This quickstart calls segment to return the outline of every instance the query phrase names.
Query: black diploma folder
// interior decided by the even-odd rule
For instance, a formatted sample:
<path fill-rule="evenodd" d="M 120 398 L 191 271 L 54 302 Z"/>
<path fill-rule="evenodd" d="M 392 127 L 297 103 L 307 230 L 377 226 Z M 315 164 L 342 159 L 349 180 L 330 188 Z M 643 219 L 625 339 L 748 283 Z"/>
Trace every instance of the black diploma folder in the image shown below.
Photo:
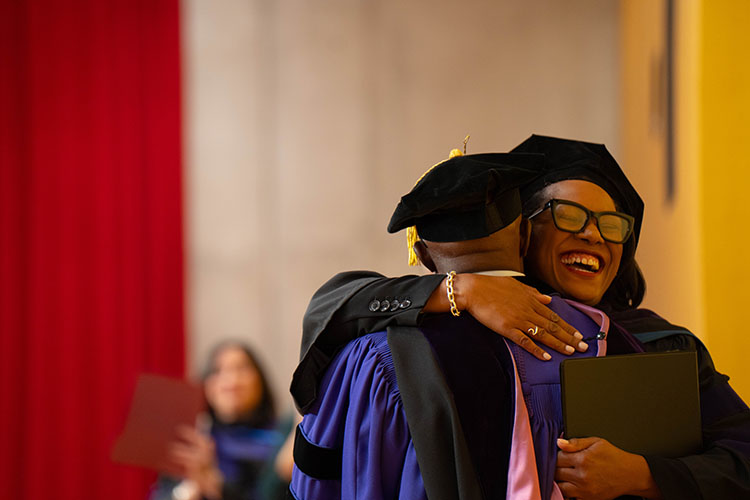
<path fill-rule="evenodd" d="M 648 353 L 563 360 L 560 367 L 564 429 L 566 438 L 589 437 L 602 437 L 623 450 L 636 454 L 678 457 L 694 453 L 701 448 L 702 438 L 696 352 L 669 352 L 665 353 Z"/>

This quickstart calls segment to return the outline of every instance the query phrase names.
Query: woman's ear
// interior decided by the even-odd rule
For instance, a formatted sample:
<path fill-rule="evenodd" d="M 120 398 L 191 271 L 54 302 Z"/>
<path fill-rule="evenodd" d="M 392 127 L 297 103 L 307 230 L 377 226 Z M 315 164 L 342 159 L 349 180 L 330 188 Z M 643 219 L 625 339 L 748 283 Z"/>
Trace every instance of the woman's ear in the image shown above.
<path fill-rule="evenodd" d="M 522 258 L 526 257 L 528 250 L 530 241 L 531 233 L 531 221 L 522 217 L 520 227 L 520 255 Z"/>
<path fill-rule="evenodd" d="M 414 250 L 421 263 L 428 269 L 432 272 L 437 272 L 436 266 L 430 254 L 429 250 L 427 246 L 422 240 L 418 240 L 414 245 Z"/>

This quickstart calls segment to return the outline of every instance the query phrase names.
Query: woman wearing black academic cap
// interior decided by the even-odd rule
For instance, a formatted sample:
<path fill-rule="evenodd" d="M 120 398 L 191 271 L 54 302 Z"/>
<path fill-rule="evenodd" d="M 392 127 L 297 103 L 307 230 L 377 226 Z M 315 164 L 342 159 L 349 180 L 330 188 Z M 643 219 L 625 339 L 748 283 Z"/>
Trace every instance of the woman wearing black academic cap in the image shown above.
<path fill-rule="evenodd" d="M 650 311 L 638 308 L 645 291 L 645 282 L 634 259 L 644 205 L 613 158 L 602 145 L 533 135 L 513 151 L 547 154 L 547 165 L 538 179 L 523 189 L 524 215 L 532 220 L 532 237 L 525 265 L 531 284 L 543 293 L 555 293 L 603 309 L 612 319 L 609 340 L 609 353 L 681 350 L 696 351 L 698 356 L 704 448 L 701 454 L 675 459 L 631 455 L 597 438 L 561 441 L 556 478 L 566 498 L 614 498 L 627 492 L 651 498 L 680 499 L 723 499 L 750 498 L 750 411 L 729 385 L 727 377 L 717 372 L 704 345 L 686 329 L 673 325 Z M 433 275 L 386 279 L 376 273 L 338 274 L 318 291 L 311 302 L 304 321 L 303 355 L 291 388 L 298 405 L 305 406 L 314 395 L 318 370 L 332 346 L 366 332 L 381 330 L 390 324 L 417 325 L 423 312 L 448 311 L 444 277 Z M 478 320 L 543 359 L 543 350 L 526 335 L 529 323 L 541 327 L 534 339 L 560 352 L 575 341 L 542 304 L 549 301 L 537 291 L 510 278 L 458 275 L 454 281 L 456 302 Z M 371 302 L 390 296 L 410 305 L 394 312 L 370 311 Z M 611 217 L 604 217 L 601 212 L 614 212 Z"/>

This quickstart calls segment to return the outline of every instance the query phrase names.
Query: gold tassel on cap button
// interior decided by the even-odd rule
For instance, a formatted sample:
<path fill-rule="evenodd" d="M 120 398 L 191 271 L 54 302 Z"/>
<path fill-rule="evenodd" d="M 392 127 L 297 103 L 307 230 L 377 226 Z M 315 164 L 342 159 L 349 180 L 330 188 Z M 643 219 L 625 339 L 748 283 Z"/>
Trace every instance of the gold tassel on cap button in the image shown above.
<path fill-rule="evenodd" d="M 416 226 L 409 226 L 406 231 L 408 251 L 409 257 L 408 262 L 409 266 L 418 266 L 420 262 L 414 250 L 414 245 L 419 239 L 416 229 Z M 449 159 L 459 156 L 462 156 L 466 154 L 466 148 L 470 135 L 467 135 L 463 142 L 463 152 L 456 148 L 451 150 L 449 154 Z M 424 176 L 437 166 L 448 160 L 445 160 L 432 166 L 415 182 L 415 186 L 421 181 Z"/>

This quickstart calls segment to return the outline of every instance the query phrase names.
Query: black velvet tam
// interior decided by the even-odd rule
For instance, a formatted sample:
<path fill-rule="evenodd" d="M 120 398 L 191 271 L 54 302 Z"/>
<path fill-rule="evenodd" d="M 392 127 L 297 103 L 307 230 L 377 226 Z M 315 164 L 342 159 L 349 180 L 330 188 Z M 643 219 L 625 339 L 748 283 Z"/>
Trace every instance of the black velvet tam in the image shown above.
<path fill-rule="evenodd" d="M 544 155 L 511 153 L 485 153 L 454 157 L 439 164 L 425 174 L 410 192 L 402 197 L 390 220 L 388 231 L 392 233 L 415 225 L 419 237 L 426 240 L 440 242 L 461 241 L 485 237 L 507 226 L 521 214 L 520 186 L 533 180 L 543 169 Z"/>
<path fill-rule="evenodd" d="M 537 178 L 522 187 L 521 194 L 524 201 L 546 186 L 564 180 L 586 180 L 598 185 L 612 197 L 619 210 L 634 217 L 633 248 L 637 244 L 643 219 L 644 203 L 616 161 L 603 144 L 598 144 L 580 141 L 537 135 L 533 135 L 511 151 L 513 152 L 524 153 L 536 153 L 545 155 L 546 161 Z"/>

